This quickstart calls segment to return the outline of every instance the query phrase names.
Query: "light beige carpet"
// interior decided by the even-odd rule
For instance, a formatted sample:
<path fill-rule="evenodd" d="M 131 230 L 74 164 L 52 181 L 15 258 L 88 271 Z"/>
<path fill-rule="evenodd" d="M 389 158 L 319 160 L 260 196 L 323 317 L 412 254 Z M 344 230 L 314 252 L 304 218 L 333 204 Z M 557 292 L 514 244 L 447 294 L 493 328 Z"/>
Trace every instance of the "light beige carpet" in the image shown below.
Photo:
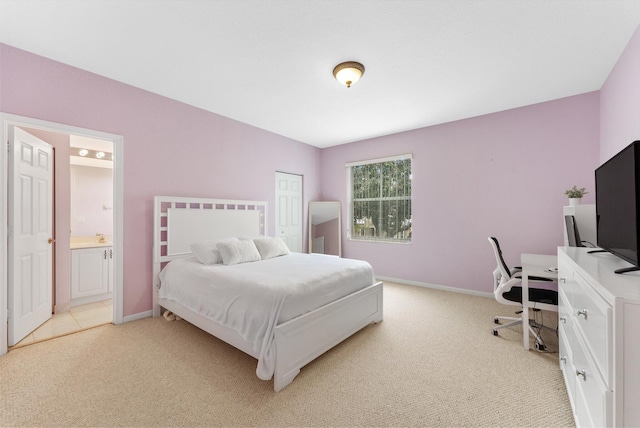
<path fill-rule="evenodd" d="M 573 421 L 556 354 L 523 350 L 520 326 L 492 337 L 494 314 L 512 315 L 513 310 L 490 299 L 416 287 L 386 283 L 385 288 L 385 322 L 369 326 L 305 367 L 291 385 L 279 393 L 273 392 L 273 384 L 256 378 L 256 360 L 183 321 L 166 322 L 163 318 L 145 319 L 117 326 L 108 325 L 14 350 L 0 358 L 0 426 L 448 426 L 573 426 Z M 544 336 L 552 351 L 558 348 L 553 332 Z M 555 326 L 552 315 L 545 314 L 545 323 Z"/>

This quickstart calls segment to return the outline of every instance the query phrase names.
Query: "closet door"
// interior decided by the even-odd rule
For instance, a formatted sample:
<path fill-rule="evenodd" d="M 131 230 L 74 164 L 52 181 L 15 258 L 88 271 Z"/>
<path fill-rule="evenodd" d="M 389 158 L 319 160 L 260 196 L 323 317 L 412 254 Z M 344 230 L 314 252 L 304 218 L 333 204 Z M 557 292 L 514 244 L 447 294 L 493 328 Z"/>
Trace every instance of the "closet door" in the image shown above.
<path fill-rule="evenodd" d="M 276 172 L 275 183 L 276 190 L 275 225 L 276 229 L 275 234 L 283 239 L 291 251 L 296 252 L 302 252 L 302 242 L 303 230 L 302 217 L 303 209 L 302 186 L 302 176 L 288 173 Z"/>

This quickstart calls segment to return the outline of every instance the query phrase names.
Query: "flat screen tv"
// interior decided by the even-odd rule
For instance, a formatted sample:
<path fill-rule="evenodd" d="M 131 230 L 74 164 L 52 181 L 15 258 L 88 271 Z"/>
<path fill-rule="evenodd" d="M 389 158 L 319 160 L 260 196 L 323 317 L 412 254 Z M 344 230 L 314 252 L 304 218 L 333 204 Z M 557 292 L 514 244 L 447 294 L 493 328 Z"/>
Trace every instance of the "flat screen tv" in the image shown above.
<path fill-rule="evenodd" d="M 640 228 L 640 213 L 638 204 L 640 203 L 640 141 L 635 141 L 595 170 L 596 196 L 597 240 L 598 246 L 607 251 L 634 265 L 632 268 L 618 269 L 615 273 L 621 273 L 640 270 L 638 258 L 638 248 Z"/>

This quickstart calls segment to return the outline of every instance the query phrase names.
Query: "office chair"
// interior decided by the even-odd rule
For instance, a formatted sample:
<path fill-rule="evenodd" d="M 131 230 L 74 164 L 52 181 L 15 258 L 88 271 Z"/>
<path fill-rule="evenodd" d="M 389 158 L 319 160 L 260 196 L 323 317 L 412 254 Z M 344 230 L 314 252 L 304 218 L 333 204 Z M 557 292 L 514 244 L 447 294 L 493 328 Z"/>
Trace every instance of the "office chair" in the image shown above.
<path fill-rule="evenodd" d="M 488 239 L 494 251 L 497 263 L 497 266 L 493 273 L 494 279 L 494 297 L 500 303 L 507 305 L 522 306 L 522 287 L 518 285 L 522 281 L 521 276 L 521 267 L 510 269 L 505 262 L 498 241 L 495 237 L 489 237 Z M 532 282 L 541 282 L 552 283 L 553 279 L 531 276 L 529 276 L 529 302 L 536 302 L 536 309 L 540 309 L 553 311 L 557 311 L 558 299 L 557 291 L 532 287 Z M 494 323 L 499 325 L 501 320 L 511 321 L 509 323 L 500 325 L 492 330 L 494 336 L 498 336 L 498 330 L 520 324 L 522 323 L 522 317 L 494 316 Z M 545 346 L 539 334 L 534 328 L 546 328 L 554 330 L 530 320 L 529 331 L 535 336 L 535 347 L 539 350 L 544 350 Z M 522 312 L 520 309 L 517 314 Z"/>

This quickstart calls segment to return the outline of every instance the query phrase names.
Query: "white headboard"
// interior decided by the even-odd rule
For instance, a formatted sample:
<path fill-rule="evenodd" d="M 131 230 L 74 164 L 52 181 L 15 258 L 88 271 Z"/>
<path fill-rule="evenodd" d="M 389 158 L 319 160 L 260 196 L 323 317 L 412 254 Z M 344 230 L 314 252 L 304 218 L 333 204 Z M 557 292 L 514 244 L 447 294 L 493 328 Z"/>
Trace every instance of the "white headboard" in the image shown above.
<path fill-rule="evenodd" d="M 154 308 L 157 291 L 159 273 L 164 264 L 174 259 L 191 255 L 190 243 L 233 237 L 244 237 L 248 238 L 267 235 L 267 201 L 228 200 L 199 198 L 156 196 L 154 200 L 153 263 Z"/>

